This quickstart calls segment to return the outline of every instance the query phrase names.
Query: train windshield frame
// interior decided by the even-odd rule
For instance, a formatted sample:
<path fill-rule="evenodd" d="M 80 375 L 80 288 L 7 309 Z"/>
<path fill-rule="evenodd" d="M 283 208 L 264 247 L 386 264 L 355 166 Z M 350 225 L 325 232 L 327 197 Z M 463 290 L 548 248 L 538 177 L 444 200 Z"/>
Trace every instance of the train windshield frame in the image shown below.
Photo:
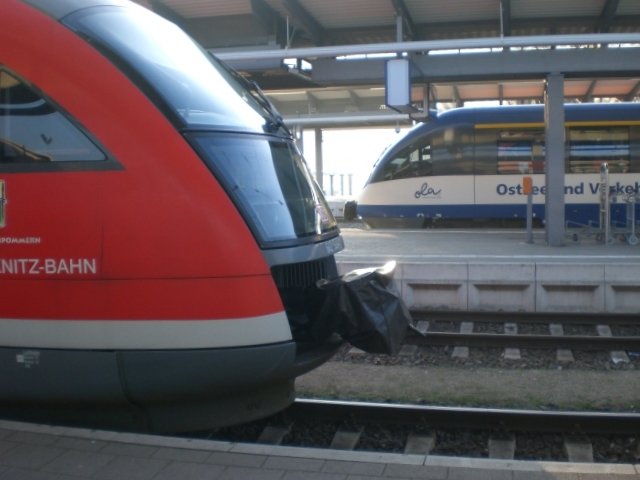
<path fill-rule="evenodd" d="M 339 234 L 336 220 L 279 115 L 259 89 L 209 54 L 177 26 L 137 5 L 125 6 L 99 6 L 82 9 L 63 18 L 62 22 L 103 53 L 151 100 L 186 138 L 230 196 L 244 217 L 262 248 L 276 248 L 301 245 L 323 241 Z"/>
<path fill-rule="evenodd" d="M 65 17 L 62 22 L 82 36 L 109 58 L 153 101 L 178 128 L 209 128 L 258 132 L 272 132 L 285 127 L 270 105 L 253 92 L 247 83 L 207 52 L 182 30 L 174 24 L 137 5 L 125 6 L 100 6 L 83 9 Z"/>
<path fill-rule="evenodd" d="M 292 141 L 279 137 L 199 131 L 186 133 L 187 137 L 199 152 L 243 214 L 263 247 L 279 247 L 294 243 L 320 240 L 338 234 L 337 223 L 319 187 L 312 177 L 305 162 Z"/>

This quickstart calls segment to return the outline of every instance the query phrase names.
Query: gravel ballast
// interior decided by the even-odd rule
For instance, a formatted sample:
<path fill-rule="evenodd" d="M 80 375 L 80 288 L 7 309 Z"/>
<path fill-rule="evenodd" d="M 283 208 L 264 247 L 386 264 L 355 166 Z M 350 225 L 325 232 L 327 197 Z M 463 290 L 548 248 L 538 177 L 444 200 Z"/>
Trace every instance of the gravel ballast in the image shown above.
<path fill-rule="evenodd" d="M 297 379 L 296 390 L 299 397 L 324 398 L 423 404 L 556 410 L 640 411 L 640 378 L 636 370 L 621 370 L 599 371 L 531 369 L 523 370 L 476 367 L 420 366 L 356 364 L 347 362 L 332 361 Z"/>

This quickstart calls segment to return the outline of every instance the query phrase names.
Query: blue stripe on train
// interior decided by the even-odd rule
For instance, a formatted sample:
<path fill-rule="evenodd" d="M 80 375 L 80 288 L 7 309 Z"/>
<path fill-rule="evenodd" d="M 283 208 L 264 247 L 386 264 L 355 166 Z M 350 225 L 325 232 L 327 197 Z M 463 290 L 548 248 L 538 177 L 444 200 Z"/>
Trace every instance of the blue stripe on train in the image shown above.
<path fill-rule="evenodd" d="M 462 219 L 503 219 L 526 218 L 526 205 L 439 205 L 435 206 L 421 205 L 417 206 L 411 205 L 360 205 L 356 206 L 358 216 L 364 219 L 404 219 L 427 218 Z M 599 219 L 599 204 L 566 204 L 565 209 L 565 221 L 570 222 L 570 226 L 582 225 L 598 223 Z M 626 225 L 627 208 L 626 204 L 612 204 L 611 209 L 611 220 L 620 225 Z M 534 218 L 544 219 L 544 205 L 533 205 Z M 640 220 L 640 211 L 636 207 L 635 212 L 636 222 Z"/>

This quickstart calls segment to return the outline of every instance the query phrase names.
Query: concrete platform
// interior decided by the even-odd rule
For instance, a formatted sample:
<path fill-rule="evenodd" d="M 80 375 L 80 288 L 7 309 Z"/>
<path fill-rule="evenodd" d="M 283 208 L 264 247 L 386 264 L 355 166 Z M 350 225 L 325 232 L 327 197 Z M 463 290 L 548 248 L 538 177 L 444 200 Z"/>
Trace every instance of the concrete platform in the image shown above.
<path fill-rule="evenodd" d="M 340 273 L 384 263 L 389 260 L 396 260 L 398 264 L 395 277 L 403 298 L 410 308 L 431 310 L 599 313 L 640 313 L 640 246 L 633 246 L 621 241 L 605 245 L 588 238 L 575 242 L 569 237 L 562 247 L 547 246 L 543 231 L 534 232 L 533 243 L 527 243 L 526 231 L 504 230 L 445 230 L 435 229 L 413 230 L 368 230 L 347 225 L 341 228 L 346 248 L 337 255 Z"/>
<path fill-rule="evenodd" d="M 411 478 L 453 480 L 513 479 L 518 480 L 579 480 L 583 479 L 640 480 L 638 465 L 541 462 L 525 462 L 505 460 L 464 459 L 408 454 L 389 454 L 243 444 L 79 429 L 0 421 L 0 479 L 31 480 L 111 479 L 116 480 L 197 480 L 203 479 L 236 480 L 255 479 L 310 480 L 405 479 Z"/>

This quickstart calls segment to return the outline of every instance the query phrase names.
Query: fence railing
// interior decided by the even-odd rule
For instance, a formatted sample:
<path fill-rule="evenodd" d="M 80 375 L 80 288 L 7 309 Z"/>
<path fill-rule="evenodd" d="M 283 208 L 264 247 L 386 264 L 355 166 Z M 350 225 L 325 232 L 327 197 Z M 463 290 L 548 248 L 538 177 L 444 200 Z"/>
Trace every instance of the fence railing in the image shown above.
<path fill-rule="evenodd" d="M 325 195 L 332 196 L 336 195 L 347 196 L 351 196 L 353 193 L 353 174 L 349 173 L 348 174 L 340 173 L 323 173 L 323 180 L 322 185 Z"/>

